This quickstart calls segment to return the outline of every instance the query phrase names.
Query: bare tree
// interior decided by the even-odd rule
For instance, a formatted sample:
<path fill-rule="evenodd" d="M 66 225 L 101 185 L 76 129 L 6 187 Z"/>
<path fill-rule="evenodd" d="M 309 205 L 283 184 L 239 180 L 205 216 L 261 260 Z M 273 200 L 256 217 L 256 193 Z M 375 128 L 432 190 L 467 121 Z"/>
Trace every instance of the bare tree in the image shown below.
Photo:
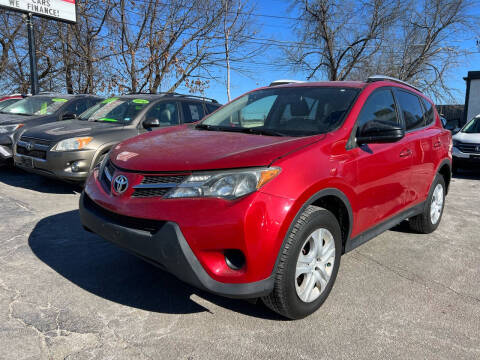
<path fill-rule="evenodd" d="M 396 24 L 396 31 L 387 38 L 381 53 L 375 58 L 364 64 L 363 73 L 370 72 L 382 73 L 408 81 L 423 89 L 436 98 L 446 99 L 453 96 L 447 84 L 449 73 L 466 53 L 457 46 L 456 39 L 459 34 L 464 31 L 477 31 L 470 13 L 473 3 L 465 0 L 433 0 L 418 2 L 411 0 L 403 4 L 402 16 L 398 20 Z"/>
<path fill-rule="evenodd" d="M 352 0 L 341 1 L 337 0 L 295 0 L 294 4 L 298 7 L 301 13 L 300 17 L 303 21 L 298 22 L 296 28 L 300 41 L 298 46 L 287 50 L 289 61 L 296 67 L 306 71 L 308 79 L 325 75 L 329 80 L 345 80 L 359 63 L 366 61 L 381 49 L 386 31 L 399 16 L 399 1 L 375 0 L 356 1 Z"/>
<path fill-rule="evenodd" d="M 57 26 L 58 31 L 57 36 L 60 40 L 58 48 L 56 47 L 58 58 L 61 58 L 63 63 L 63 71 L 65 78 L 65 87 L 68 93 L 94 93 L 99 87 L 104 88 L 105 83 L 104 72 L 105 67 L 103 65 L 112 54 L 109 50 L 105 42 L 109 34 L 101 34 L 105 31 L 105 25 L 111 9 L 111 5 L 107 2 L 99 0 L 83 0 L 77 4 L 78 17 L 78 23 L 71 25 L 58 23 Z"/>
<path fill-rule="evenodd" d="M 259 46 L 253 48 L 248 45 L 250 39 L 254 39 L 255 33 L 252 29 L 252 22 L 253 7 L 249 6 L 248 2 L 244 0 L 223 0 L 224 11 L 223 22 L 223 33 L 226 73 L 226 88 L 228 101 L 231 101 L 231 65 L 232 55 L 238 55 L 236 61 L 240 62 L 253 57 L 259 49 Z"/>

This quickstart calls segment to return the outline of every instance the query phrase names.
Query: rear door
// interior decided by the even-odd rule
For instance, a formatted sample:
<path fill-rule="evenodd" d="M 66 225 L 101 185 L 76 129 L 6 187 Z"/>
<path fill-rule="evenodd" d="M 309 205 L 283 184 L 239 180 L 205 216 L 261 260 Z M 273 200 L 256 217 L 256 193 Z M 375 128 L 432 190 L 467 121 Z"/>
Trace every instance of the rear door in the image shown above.
<path fill-rule="evenodd" d="M 434 140 L 438 135 L 438 129 L 428 127 L 431 123 L 431 118 L 427 112 L 421 98 L 412 92 L 402 89 L 395 89 L 395 94 L 405 125 L 406 132 L 405 139 L 408 143 L 408 147 L 412 152 L 412 165 L 410 174 L 409 195 L 407 199 L 408 204 L 414 205 L 424 200 L 428 193 L 429 187 L 433 180 L 432 175 L 435 171 L 434 166 Z M 429 124 L 427 124 L 427 116 L 429 116 Z M 430 107 L 430 114 L 434 108 Z"/>
<path fill-rule="evenodd" d="M 410 146 L 407 140 L 403 139 L 395 143 L 363 145 L 352 150 L 356 157 L 357 179 L 356 190 L 358 202 L 357 206 L 358 210 L 354 233 L 361 233 L 384 221 L 405 209 L 409 195 L 410 172 L 412 163 Z M 360 129 L 371 120 L 392 123 L 396 125 L 402 125 L 391 88 L 381 88 L 374 91 L 366 101 L 357 119 L 356 129 Z"/>
<path fill-rule="evenodd" d="M 181 104 L 183 112 L 183 122 L 186 123 L 191 123 L 196 122 L 202 119 L 205 115 L 205 110 L 203 104 L 200 102 L 186 101 L 182 101 Z"/>

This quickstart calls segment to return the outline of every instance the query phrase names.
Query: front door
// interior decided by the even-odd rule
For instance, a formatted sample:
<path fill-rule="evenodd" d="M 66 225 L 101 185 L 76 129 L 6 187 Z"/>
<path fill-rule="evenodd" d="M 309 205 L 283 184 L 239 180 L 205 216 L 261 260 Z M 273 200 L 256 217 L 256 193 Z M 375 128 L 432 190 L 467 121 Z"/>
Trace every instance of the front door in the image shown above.
<path fill-rule="evenodd" d="M 356 236 L 398 213 L 405 208 L 409 194 L 409 180 L 413 153 L 409 143 L 405 138 L 395 143 L 362 145 L 352 150 L 356 159 L 357 179 L 356 186 L 357 200 L 357 214 L 352 236 Z M 381 88 L 373 92 L 366 101 L 358 118 L 356 128 L 360 130 L 371 120 L 393 123 L 397 125 L 401 124 L 396 105 L 392 92 L 389 88 Z"/>

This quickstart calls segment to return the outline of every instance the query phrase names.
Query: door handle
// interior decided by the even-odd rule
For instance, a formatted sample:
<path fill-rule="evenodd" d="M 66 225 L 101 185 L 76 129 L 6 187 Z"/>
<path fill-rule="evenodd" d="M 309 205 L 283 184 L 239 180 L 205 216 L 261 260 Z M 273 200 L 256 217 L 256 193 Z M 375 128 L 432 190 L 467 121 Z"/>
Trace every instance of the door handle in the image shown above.
<path fill-rule="evenodd" d="M 434 148 L 436 149 L 441 147 L 442 145 L 443 144 L 439 141 L 438 141 L 433 144 L 433 148 Z"/>
<path fill-rule="evenodd" d="M 402 150 L 400 153 L 400 157 L 404 158 L 407 157 L 411 156 L 412 152 L 410 149 L 404 149 L 406 150 Z"/>

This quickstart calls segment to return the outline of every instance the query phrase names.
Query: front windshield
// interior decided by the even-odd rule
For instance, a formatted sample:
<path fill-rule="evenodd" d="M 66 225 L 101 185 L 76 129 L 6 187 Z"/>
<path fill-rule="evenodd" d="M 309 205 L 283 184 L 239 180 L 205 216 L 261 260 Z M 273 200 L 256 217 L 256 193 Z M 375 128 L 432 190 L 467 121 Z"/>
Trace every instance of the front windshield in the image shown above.
<path fill-rule="evenodd" d="M 477 117 L 473 119 L 463 128 L 462 132 L 465 133 L 480 133 L 480 117 Z"/>
<path fill-rule="evenodd" d="M 327 133 L 337 128 L 342 122 L 359 91 L 354 88 L 330 87 L 288 87 L 286 88 L 270 88 L 249 93 L 221 108 L 203 121 L 196 127 L 210 130 L 229 131 L 239 131 L 280 136 L 301 136 Z"/>
<path fill-rule="evenodd" d="M 19 101 L 21 99 L 19 99 L 13 98 L 15 99 L 10 99 L 4 100 L 0 102 L 0 110 L 7 107 L 8 106 Z"/>
<path fill-rule="evenodd" d="M 8 106 L 1 110 L 2 113 L 14 114 L 23 115 L 50 115 L 54 113 L 63 105 L 70 100 L 64 98 L 49 96 L 32 96 L 16 102 Z"/>
<path fill-rule="evenodd" d="M 87 110 L 79 116 L 79 120 L 84 120 L 100 122 L 105 122 L 125 124 L 134 120 L 140 111 L 146 107 L 151 102 L 145 99 L 134 99 L 110 98 L 99 103 Z"/>

